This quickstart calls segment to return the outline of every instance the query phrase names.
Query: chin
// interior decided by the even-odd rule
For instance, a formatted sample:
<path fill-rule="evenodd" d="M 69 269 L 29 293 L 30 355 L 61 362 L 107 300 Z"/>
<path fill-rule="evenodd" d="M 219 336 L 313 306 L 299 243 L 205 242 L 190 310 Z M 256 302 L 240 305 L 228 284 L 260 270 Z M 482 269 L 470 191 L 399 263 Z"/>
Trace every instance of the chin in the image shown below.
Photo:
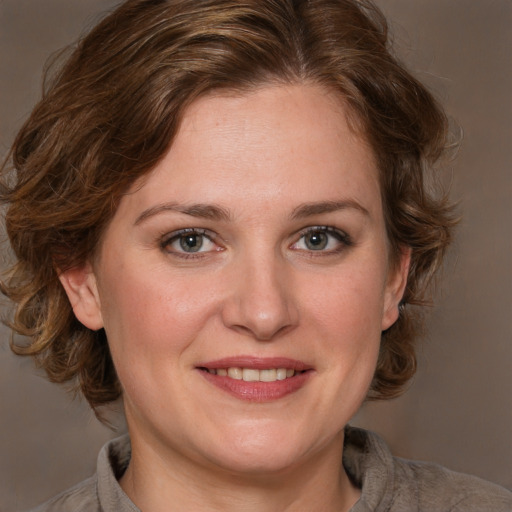
<path fill-rule="evenodd" d="M 282 425 L 261 425 L 248 429 L 239 429 L 235 432 L 231 431 L 224 438 L 224 442 L 216 443 L 215 453 L 209 453 L 210 460 L 226 470 L 241 475 L 262 476 L 286 472 L 301 464 L 312 454 L 321 449 L 321 445 L 309 435 L 291 430 L 288 421 L 285 429 Z"/>
<path fill-rule="evenodd" d="M 277 450 L 275 446 L 271 450 L 268 447 L 256 449 L 253 451 L 246 449 L 244 454 L 234 446 L 231 454 L 224 454 L 215 460 L 216 465 L 231 473 L 241 476 L 262 477 L 284 473 L 293 469 L 300 461 L 304 455 L 297 452 L 296 450 L 279 447 Z"/>

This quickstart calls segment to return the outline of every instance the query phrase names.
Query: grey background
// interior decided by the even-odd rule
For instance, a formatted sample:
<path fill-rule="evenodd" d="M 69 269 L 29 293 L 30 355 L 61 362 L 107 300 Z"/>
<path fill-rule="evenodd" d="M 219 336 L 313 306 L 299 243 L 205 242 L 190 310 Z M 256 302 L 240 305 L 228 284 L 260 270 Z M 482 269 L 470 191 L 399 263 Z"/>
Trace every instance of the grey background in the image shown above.
<path fill-rule="evenodd" d="M 511 237 L 512 233 L 511 112 L 512 71 L 510 62 L 512 7 L 511 0 L 379 0 L 379 4 L 389 16 L 399 54 L 447 106 L 448 112 L 464 130 L 464 141 L 457 160 L 451 166 L 449 176 L 454 198 L 460 199 L 464 218 L 441 280 L 440 296 L 431 316 L 429 336 L 419 344 L 420 370 L 406 395 L 391 402 L 366 405 L 353 422 L 381 432 L 398 456 L 429 460 L 512 487 L 512 320 Z M 9 332 L 4 327 L 0 332 L 0 512 L 26 509 L 92 474 L 98 449 L 107 439 L 117 435 L 98 423 L 85 404 L 73 400 L 61 389 L 46 382 L 34 369 L 31 361 L 12 356 L 8 347 Z M 71 42 L 116 2 L 105 0 L 0 0 L 0 154 L 4 155 L 14 135 L 39 95 L 42 65 L 50 53 Z M 123 429 L 121 418 L 112 420 Z"/>

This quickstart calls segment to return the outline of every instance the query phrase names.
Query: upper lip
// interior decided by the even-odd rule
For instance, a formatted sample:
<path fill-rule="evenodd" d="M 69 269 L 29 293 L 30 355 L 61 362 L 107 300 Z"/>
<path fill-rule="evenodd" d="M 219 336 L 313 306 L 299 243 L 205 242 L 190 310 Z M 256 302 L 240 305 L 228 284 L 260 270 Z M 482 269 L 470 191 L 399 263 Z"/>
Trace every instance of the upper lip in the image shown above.
<path fill-rule="evenodd" d="M 292 369 L 296 371 L 303 371 L 312 369 L 312 367 L 301 361 L 284 357 L 258 357 L 242 355 L 243 356 L 228 357 L 198 364 L 198 368 L 214 369 L 231 368 L 235 367 L 239 368 L 264 369 L 277 369 L 281 368 Z"/>

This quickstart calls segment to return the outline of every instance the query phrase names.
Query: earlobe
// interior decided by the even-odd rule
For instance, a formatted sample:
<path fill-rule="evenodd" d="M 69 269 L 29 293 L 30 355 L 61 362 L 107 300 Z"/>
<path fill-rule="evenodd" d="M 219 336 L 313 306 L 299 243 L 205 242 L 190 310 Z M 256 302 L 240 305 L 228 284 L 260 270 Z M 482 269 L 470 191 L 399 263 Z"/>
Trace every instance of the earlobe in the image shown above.
<path fill-rule="evenodd" d="M 402 249 L 399 261 L 395 268 L 390 272 L 384 298 L 384 306 L 382 324 L 382 331 L 386 330 L 396 322 L 399 316 L 399 305 L 404 294 L 407 283 L 411 259 L 411 254 L 412 250 L 409 246 Z"/>
<path fill-rule="evenodd" d="M 103 321 L 101 313 L 101 306 L 98 293 L 96 278 L 90 264 L 87 263 L 81 267 L 76 267 L 60 273 L 59 278 L 61 283 L 64 288 L 76 317 L 82 324 L 92 330 L 97 330 L 103 328 Z"/>

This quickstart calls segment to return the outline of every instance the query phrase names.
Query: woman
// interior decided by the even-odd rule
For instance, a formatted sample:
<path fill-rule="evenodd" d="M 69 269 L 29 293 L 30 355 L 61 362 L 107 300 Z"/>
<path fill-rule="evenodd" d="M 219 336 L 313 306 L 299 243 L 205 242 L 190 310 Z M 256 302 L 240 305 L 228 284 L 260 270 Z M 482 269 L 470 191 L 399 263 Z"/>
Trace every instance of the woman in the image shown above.
<path fill-rule="evenodd" d="M 94 409 L 122 396 L 130 435 L 105 447 L 98 460 L 98 475 L 44 505 L 41 510 L 389 510 L 509 510 L 511 497 L 505 489 L 431 465 L 394 460 L 376 435 L 345 427 L 366 397 L 385 399 L 397 395 L 415 371 L 413 340 L 417 322 L 410 305 L 419 304 L 449 242 L 453 221 L 449 204 L 427 192 L 424 173 L 443 153 L 446 131 L 444 115 L 427 91 L 387 53 L 385 21 L 371 3 L 346 1 L 135 1 L 125 2 L 82 41 L 16 139 L 12 154 L 16 177 L 5 189 L 7 231 L 18 262 L 3 290 L 18 306 L 12 328 L 31 337 L 31 344 L 14 350 L 35 356 L 54 382 L 75 381 Z"/>

